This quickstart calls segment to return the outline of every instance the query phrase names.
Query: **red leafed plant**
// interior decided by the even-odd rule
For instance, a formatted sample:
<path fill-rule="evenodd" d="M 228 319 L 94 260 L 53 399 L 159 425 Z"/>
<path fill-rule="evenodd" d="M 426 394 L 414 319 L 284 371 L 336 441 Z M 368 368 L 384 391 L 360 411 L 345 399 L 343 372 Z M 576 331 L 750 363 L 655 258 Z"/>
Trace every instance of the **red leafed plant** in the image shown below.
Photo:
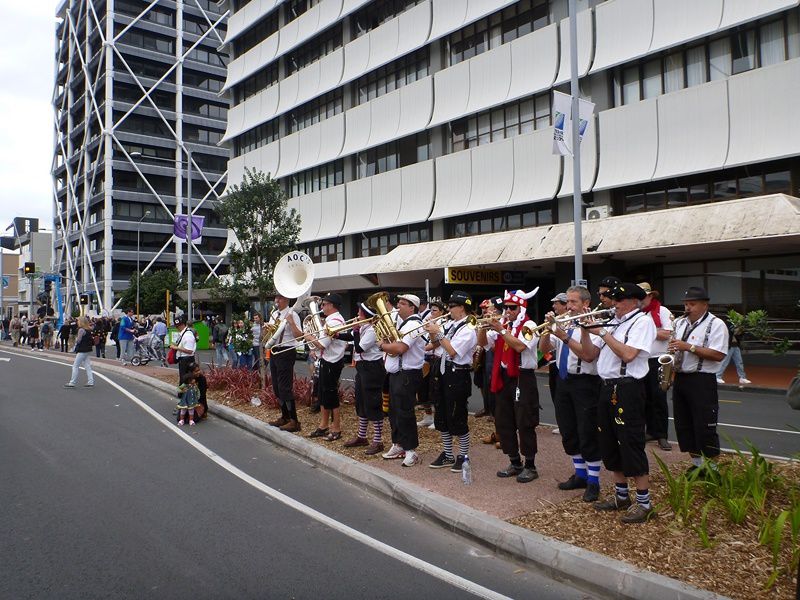
<path fill-rule="evenodd" d="M 212 366 L 205 373 L 209 389 L 220 391 L 230 405 L 237 405 L 245 402 L 249 402 L 251 398 L 258 397 L 262 403 L 273 408 L 278 406 L 278 401 L 273 391 L 269 374 L 267 374 L 266 389 L 261 389 L 260 384 L 260 377 L 258 372 L 247 369 L 228 367 L 216 367 Z M 295 375 L 293 386 L 294 395 L 297 406 L 310 406 L 313 390 L 313 381 L 308 378 Z M 347 390 L 340 390 L 340 395 L 348 395 Z"/>

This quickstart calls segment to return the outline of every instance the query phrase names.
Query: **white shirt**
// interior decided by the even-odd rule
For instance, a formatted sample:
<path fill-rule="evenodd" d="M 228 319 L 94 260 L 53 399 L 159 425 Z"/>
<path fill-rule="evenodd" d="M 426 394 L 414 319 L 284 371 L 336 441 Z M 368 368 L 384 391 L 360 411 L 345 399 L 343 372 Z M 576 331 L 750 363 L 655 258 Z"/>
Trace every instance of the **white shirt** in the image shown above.
<path fill-rule="evenodd" d="M 253 323 L 251 327 L 252 341 L 254 347 L 260 347 L 261 343 L 261 323 Z"/>
<path fill-rule="evenodd" d="M 661 323 L 660 329 L 671 331 L 674 329 L 673 318 L 674 318 L 670 310 L 661 305 L 659 312 Z M 655 358 L 663 354 L 668 352 L 669 339 L 660 340 L 656 339 L 653 344 L 650 350 L 650 357 Z"/>
<path fill-rule="evenodd" d="M 607 328 L 608 334 L 628 346 L 640 349 L 633 362 L 627 363 L 624 373 L 622 371 L 622 359 L 604 343 L 601 348 L 600 354 L 597 360 L 597 371 L 599 376 L 604 379 L 613 379 L 625 376 L 640 379 L 647 375 L 649 368 L 648 361 L 650 349 L 656 334 L 656 328 L 653 319 L 637 310 L 634 310 L 620 318 L 616 317 L 611 321 L 610 325 L 621 323 L 619 326 Z"/>
<path fill-rule="evenodd" d="M 386 356 L 385 368 L 388 373 L 396 373 L 401 370 L 407 370 L 422 369 L 424 361 L 424 347 L 425 343 L 422 336 L 418 335 L 416 329 L 420 326 L 420 321 L 414 315 L 408 319 L 398 331 L 402 336 L 401 341 L 408 346 L 408 350 L 401 355 L 395 356 Z"/>
<path fill-rule="evenodd" d="M 176 351 L 176 358 L 188 357 L 189 356 L 194 356 L 196 349 L 196 345 L 197 345 L 195 336 L 192 330 L 187 327 L 181 332 L 178 342 L 175 344 L 187 350 L 189 352 Z"/>
<path fill-rule="evenodd" d="M 333 363 L 337 362 L 344 357 L 347 344 L 344 340 L 328 337 L 322 331 L 319 341 L 324 349 L 321 354 L 321 358 L 328 362 Z M 329 315 L 325 318 L 324 325 L 333 327 L 344 324 L 344 319 L 338 311 Z"/>
<path fill-rule="evenodd" d="M 450 361 L 457 365 L 472 365 L 473 350 L 477 344 L 477 335 L 475 330 L 466 325 L 466 317 L 452 323 L 445 333 L 456 353 L 453 358 L 443 349 L 444 354 L 442 355 L 446 361 Z"/>
<path fill-rule="evenodd" d="M 383 358 L 383 354 L 378 347 L 377 337 L 373 326 L 369 324 L 362 326 L 360 330 L 359 346 L 363 351 L 354 353 L 354 361 L 371 361 L 378 360 Z"/>
<path fill-rule="evenodd" d="M 567 360 L 567 372 L 570 374 L 576 374 L 597 375 L 597 360 L 590 362 L 580 361 L 576 354 L 570 349 Z M 552 342 L 554 347 L 554 352 L 556 365 L 560 368 L 561 352 L 564 342 L 558 338 L 553 336 Z M 580 327 L 573 327 L 570 331 L 570 339 L 576 340 L 580 344 L 582 335 Z M 603 346 L 602 338 L 594 334 L 590 334 L 590 339 L 593 345 L 599 348 Z"/>
<path fill-rule="evenodd" d="M 710 313 L 707 313 L 692 325 L 687 318 L 681 318 L 676 321 L 676 339 L 685 341 L 691 345 L 712 349 L 727 355 L 729 340 L 729 332 L 725 323 L 720 319 Z M 686 373 L 698 372 L 698 365 L 701 359 L 695 354 L 684 350 L 680 366 L 679 372 Z M 721 362 L 702 358 L 702 365 L 700 369 L 701 373 L 717 373 Z M 691 330 L 685 340 L 687 329 Z"/>
<path fill-rule="evenodd" d="M 525 369 L 536 369 L 538 366 L 538 352 L 539 336 L 534 335 L 530 341 L 526 340 L 523 334 L 524 333 L 521 329 L 517 339 L 524 343 L 526 347 L 521 354 L 520 368 Z M 536 323 L 531 320 L 531 326 L 536 328 Z"/>
<path fill-rule="evenodd" d="M 277 340 L 275 347 L 297 347 L 303 344 L 302 340 L 295 340 L 295 335 L 292 329 L 287 322 Z M 283 321 L 289 319 L 294 323 L 296 327 L 302 331 L 299 315 L 288 305 L 284 310 L 278 311 L 276 319 L 270 320 L 274 324 L 277 319 Z"/>

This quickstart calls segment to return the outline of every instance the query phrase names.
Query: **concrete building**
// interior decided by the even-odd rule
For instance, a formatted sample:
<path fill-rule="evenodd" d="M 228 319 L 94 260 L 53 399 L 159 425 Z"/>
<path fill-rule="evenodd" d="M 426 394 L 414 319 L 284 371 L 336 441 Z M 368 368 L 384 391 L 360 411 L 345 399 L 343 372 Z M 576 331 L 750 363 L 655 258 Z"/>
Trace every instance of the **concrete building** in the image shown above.
<path fill-rule="evenodd" d="M 39 229 L 39 219 L 19 217 L 14 219 L 8 230 L 12 235 L 4 239 L 15 253 L 10 256 L 14 263 L 14 286 L 11 291 L 16 290 L 15 298 L 16 314 L 30 314 L 30 307 L 33 306 L 33 315 L 39 306 L 36 296 L 42 291 L 43 286 L 40 274 L 52 271 L 53 238 L 52 232 Z M 25 263 L 34 263 L 37 275 L 33 277 L 27 276 L 24 271 Z"/>
<path fill-rule="evenodd" d="M 172 267 L 185 272 L 185 243 L 172 241 L 174 215 L 186 213 L 189 180 L 188 157 L 192 157 L 192 213 L 206 217 L 203 237 L 193 258 L 195 280 L 201 280 L 225 268 L 219 256 L 228 238 L 212 208 L 224 188 L 229 150 L 216 146 L 225 129 L 228 101 L 218 96 L 225 79 L 226 54 L 217 50 L 225 36 L 227 13 L 213 0 L 62 0 L 57 7 L 54 106 L 56 122 L 52 171 L 54 190 L 55 266 L 65 279 L 64 294 L 69 308 L 81 293 L 90 293 L 94 310 L 112 309 L 119 291 L 128 287 L 139 257 L 142 271 Z"/>
<path fill-rule="evenodd" d="M 568 286 L 573 275 L 572 163 L 552 153 L 553 90 L 569 93 L 568 0 L 233 0 L 225 46 L 231 55 L 225 88 L 233 102 L 223 140 L 233 149 L 228 182 L 239 183 L 245 167 L 257 168 L 278 178 L 303 218 L 302 247 L 317 261 L 315 291 L 342 290 L 352 302 L 374 289 L 423 289 L 427 279 L 434 293 L 447 294 L 453 285 L 469 287 L 479 298 L 507 287 L 542 288 L 536 309 L 540 315 L 552 294 Z M 593 290 L 605 274 L 652 282 L 670 305 L 678 304 L 687 285 L 707 286 L 717 309 L 728 304 L 742 310 L 767 307 L 772 316 L 794 317 L 800 290 L 800 123 L 792 107 L 800 92 L 800 11 L 797 0 L 579 0 L 577 53 L 582 96 L 597 104 L 582 150 L 585 273 Z"/>
<path fill-rule="evenodd" d="M 14 249 L 14 239 L 9 237 L 0 239 L 0 273 L 2 273 L 2 289 L 0 292 L 0 312 L 3 316 L 8 317 L 18 314 L 19 294 L 19 279 L 18 270 L 19 260 L 18 255 L 14 252 L 7 252 Z"/>

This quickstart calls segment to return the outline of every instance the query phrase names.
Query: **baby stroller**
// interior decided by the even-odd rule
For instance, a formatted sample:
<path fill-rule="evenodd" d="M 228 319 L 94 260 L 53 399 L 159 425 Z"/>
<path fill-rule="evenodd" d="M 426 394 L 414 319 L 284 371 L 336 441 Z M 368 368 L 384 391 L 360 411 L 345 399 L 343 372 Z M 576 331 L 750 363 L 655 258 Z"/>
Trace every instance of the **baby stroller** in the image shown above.
<path fill-rule="evenodd" d="M 134 355 L 131 359 L 131 364 L 134 366 L 146 365 L 152 360 L 160 360 L 163 364 L 164 360 L 162 353 L 162 348 L 161 339 L 151 333 L 134 338 Z"/>

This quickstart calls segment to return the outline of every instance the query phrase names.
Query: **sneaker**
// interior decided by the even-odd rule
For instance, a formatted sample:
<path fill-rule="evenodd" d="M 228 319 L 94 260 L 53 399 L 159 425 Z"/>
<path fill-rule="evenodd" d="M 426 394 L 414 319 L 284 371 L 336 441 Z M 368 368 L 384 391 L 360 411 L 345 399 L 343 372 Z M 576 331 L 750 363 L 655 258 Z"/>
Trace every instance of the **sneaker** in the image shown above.
<path fill-rule="evenodd" d="M 464 461 L 464 455 L 458 455 L 450 469 L 451 472 L 457 473 L 461 473 Z"/>
<path fill-rule="evenodd" d="M 436 428 L 434 423 L 432 423 L 426 427 L 431 430 L 435 430 Z"/>
<path fill-rule="evenodd" d="M 718 377 L 716 380 L 717 384 L 723 384 L 725 383 L 724 379 Z"/>
<path fill-rule="evenodd" d="M 189 423 L 190 426 L 194 426 L 196 424 L 194 420 L 190 420 Z"/>
<path fill-rule="evenodd" d="M 536 469 L 531 467 L 523 467 L 522 471 L 516 476 L 516 481 L 520 483 L 527 483 L 539 478 L 538 473 Z"/>
<path fill-rule="evenodd" d="M 585 502 L 595 502 L 599 499 L 599 495 L 600 487 L 598 483 L 587 483 L 587 486 L 581 499 Z"/>
<path fill-rule="evenodd" d="M 554 428 L 551 433 L 554 435 L 560 435 L 560 428 L 556 427 L 558 428 Z"/>
<path fill-rule="evenodd" d="M 741 385 L 747 384 L 751 384 L 752 382 L 746 378 L 739 378 L 739 384 L 743 384 Z"/>
<path fill-rule="evenodd" d="M 510 463 L 505 469 L 497 472 L 497 476 L 501 478 L 506 478 L 515 477 L 521 473 L 524 467 L 520 464 Z"/>
<path fill-rule="evenodd" d="M 576 474 L 572 474 L 567 481 L 559 483 L 557 487 L 561 490 L 570 490 L 583 489 L 587 488 L 587 480 L 583 478 L 579 478 Z"/>
<path fill-rule="evenodd" d="M 640 503 L 635 503 L 627 509 L 626 514 L 623 515 L 620 520 L 623 523 L 628 524 L 643 523 L 656 516 L 655 510 L 652 505 L 648 508 L 644 508 Z"/>
<path fill-rule="evenodd" d="M 668 440 L 664 438 L 659 438 L 658 441 L 658 445 L 661 450 L 666 451 L 671 451 L 672 447 Z"/>
<path fill-rule="evenodd" d="M 443 451 L 434 461 L 429 464 L 429 467 L 435 469 L 450 467 L 454 465 L 456 461 L 454 457 L 448 457 Z"/>
<path fill-rule="evenodd" d="M 387 453 L 382 454 L 382 458 L 388 460 L 399 459 L 405 457 L 405 452 L 402 447 L 396 444 L 393 444 Z"/>
<path fill-rule="evenodd" d="M 605 501 L 597 502 L 593 505 L 596 510 L 601 511 L 615 511 L 628 509 L 631 505 L 630 497 L 623 499 L 621 499 L 615 494 Z"/>
<path fill-rule="evenodd" d="M 179 420 L 177 424 L 179 426 L 184 426 L 184 420 Z"/>
<path fill-rule="evenodd" d="M 420 427 L 427 427 L 433 424 L 434 420 L 433 415 L 429 414 L 426 414 L 421 420 L 417 422 L 417 426 Z"/>
<path fill-rule="evenodd" d="M 62 387 L 67 388 L 75 388 L 75 385 L 71 383 L 67 383 Z"/>
<path fill-rule="evenodd" d="M 89 387 L 94 387 L 94 383 L 86 383 L 84 387 L 91 388 Z"/>
<path fill-rule="evenodd" d="M 402 467 L 411 467 L 422 462 L 419 456 L 414 450 L 404 451 L 404 458 L 401 464 Z"/>

